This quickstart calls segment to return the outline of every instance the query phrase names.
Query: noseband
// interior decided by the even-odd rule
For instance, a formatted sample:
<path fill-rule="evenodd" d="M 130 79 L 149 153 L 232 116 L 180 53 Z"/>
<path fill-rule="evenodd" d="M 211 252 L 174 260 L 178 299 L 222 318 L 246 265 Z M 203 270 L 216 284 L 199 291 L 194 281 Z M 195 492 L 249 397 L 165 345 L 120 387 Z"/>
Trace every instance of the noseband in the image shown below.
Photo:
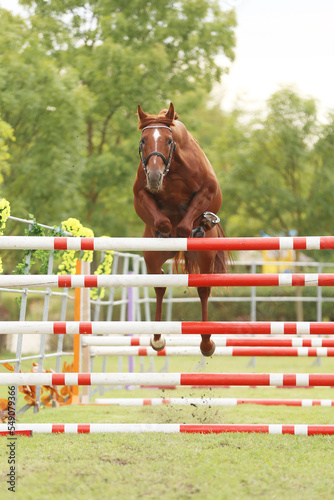
<path fill-rule="evenodd" d="M 172 159 L 173 154 L 176 148 L 176 143 L 174 140 L 171 142 L 169 155 L 168 160 L 160 151 L 153 151 L 145 158 L 143 151 L 143 144 L 141 139 L 139 146 L 139 153 L 145 174 L 147 173 L 147 166 L 149 159 L 153 156 L 158 156 L 162 158 L 164 162 L 165 166 L 165 171 L 164 169 L 163 176 L 164 176 L 168 173 Z M 170 127 L 162 125 L 158 125 L 156 126 L 148 126 L 143 128 L 142 131 L 143 132 L 148 129 L 152 129 L 163 128 L 168 129 L 172 134 L 172 131 Z"/>

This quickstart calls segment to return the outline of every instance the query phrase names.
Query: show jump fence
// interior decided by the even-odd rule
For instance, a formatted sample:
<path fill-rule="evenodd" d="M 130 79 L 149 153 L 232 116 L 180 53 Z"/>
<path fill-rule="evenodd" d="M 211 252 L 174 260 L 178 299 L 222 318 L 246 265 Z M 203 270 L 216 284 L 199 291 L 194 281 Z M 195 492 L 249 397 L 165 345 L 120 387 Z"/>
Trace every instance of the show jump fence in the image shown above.
<path fill-rule="evenodd" d="M 0 374 L 0 385 L 67 385 L 82 386 L 111 384 L 115 385 L 206 386 L 278 386 L 283 387 L 334 386 L 334 374 L 308 373 L 89 373 L 16 373 Z M 334 237 L 237 238 L 183 239 L 103 238 L 32 237 L 19 237 L 1 236 L 0 249 L 87 250 L 116 250 L 120 251 L 161 250 L 199 251 L 204 249 L 225 250 L 334 249 Z M 102 333 L 117 335 L 128 333 L 140 335 L 149 332 L 176 335 L 188 335 L 204 333 L 227 335 L 258 335 L 287 335 L 334 335 L 333 323 L 278 323 L 197 322 L 127 323 L 126 328 L 124 322 L 106 323 L 90 321 L 66 322 L 43 322 L 17 322 L 7 326 L 0 322 L 0 333 L 19 333 L 91 335 Z M 75 276 L 52 276 L 48 275 L 30 276 L 0 276 L 0 286 L 20 287 L 82 287 L 187 286 L 334 286 L 334 274 L 319 274 L 238 275 L 205 275 L 155 276 L 134 275 L 93 276 L 89 275 Z M 172 424 L 23 424 L 16 429 L 21 432 L 69 432 L 80 433 L 103 432 L 252 432 L 311 435 L 318 434 L 334 434 L 334 425 L 266 425 L 218 424 L 214 425 Z M 328 339 L 314 339 L 321 344 L 316 347 L 306 345 L 309 339 L 298 339 L 302 344 L 303 351 L 294 350 L 294 355 L 332 356 L 331 347 L 323 344 Z M 311 400 L 310 405 L 332 406 L 332 400 Z M 0 432 L 6 432 L 2 425 Z"/>

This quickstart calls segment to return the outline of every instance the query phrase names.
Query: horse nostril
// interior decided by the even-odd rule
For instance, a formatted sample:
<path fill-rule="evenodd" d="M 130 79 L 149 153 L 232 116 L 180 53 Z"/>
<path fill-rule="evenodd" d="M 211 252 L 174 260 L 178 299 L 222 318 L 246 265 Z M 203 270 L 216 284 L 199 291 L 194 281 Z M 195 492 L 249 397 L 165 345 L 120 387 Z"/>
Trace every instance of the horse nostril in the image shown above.
<path fill-rule="evenodd" d="M 157 183 L 161 181 L 162 177 L 162 173 L 158 172 L 149 172 L 148 174 L 148 178 L 150 182 Z"/>

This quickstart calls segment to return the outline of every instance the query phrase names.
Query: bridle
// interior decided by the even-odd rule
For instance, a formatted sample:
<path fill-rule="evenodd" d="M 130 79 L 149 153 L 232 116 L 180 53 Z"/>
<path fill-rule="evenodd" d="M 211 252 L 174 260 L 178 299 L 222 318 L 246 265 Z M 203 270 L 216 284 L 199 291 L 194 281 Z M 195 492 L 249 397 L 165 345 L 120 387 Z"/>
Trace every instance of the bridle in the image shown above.
<path fill-rule="evenodd" d="M 170 145 L 170 150 L 168 160 L 160 151 L 153 151 L 145 158 L 143 151 L 143 144 L 142 139 L 139 144 L 139 153 L 145 174 L 147 173 L 147 166 L 149 159 L 153 156 L 158 156 L 162 158 L 164 162 L 165 166 L 163 174 L 164 177 L 168 173 L 174 152 L 176 148 L 176 143 L 173 139 Z M 163 125 L 157 125 L 155 126 L 148 126 L 143 128 L 142 131 L 143 132 L 148 129 L 152 129 L 163 128 L 168 129 L 172 134 L 172 130 L 170 127 Z"/>

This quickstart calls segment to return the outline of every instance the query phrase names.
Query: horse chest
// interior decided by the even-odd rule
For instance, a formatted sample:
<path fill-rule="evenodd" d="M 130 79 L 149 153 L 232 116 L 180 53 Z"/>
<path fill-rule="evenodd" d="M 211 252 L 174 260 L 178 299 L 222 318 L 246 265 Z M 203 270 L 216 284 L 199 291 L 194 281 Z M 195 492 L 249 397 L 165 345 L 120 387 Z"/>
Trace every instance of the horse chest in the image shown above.
<path fill-rule="evenodd" d="M 194 194 L 193 190 L 186 189 L 186 186 L 179 186 L 178 189 L 175 185 L 171 187 L 167 187 L 160 192 L 154 196 L 161 211 L 166 214 L 171 213 L 175 214 L 180 213 L 184 214 L 187 209 L 192 198 Z"/>

